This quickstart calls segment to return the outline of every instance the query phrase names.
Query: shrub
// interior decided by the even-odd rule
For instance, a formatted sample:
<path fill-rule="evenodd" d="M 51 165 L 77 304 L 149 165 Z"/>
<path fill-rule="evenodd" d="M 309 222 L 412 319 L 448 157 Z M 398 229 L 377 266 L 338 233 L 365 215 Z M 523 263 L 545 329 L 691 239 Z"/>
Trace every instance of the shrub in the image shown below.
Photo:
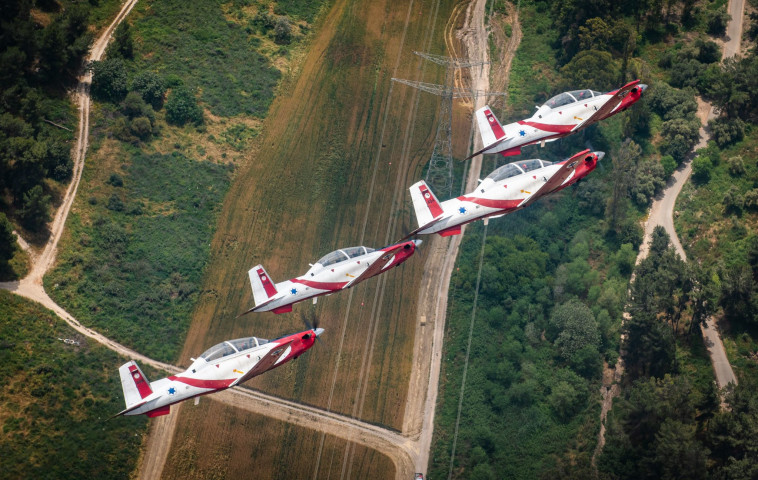
<path fill-rule="evenodd" d="M 709 122 L 713 137 L 718 146 L 722 148 L 731 144 L 742 140 L 744 136 L 745 124 L 743 121 L 738 118 L 734 118 L 720 117 Z"/>
<path fill-rule="evenodd" d="M 102 61 L 93 62 L 91 67 L 93 73 L 91 90 L 93 95 L 99 100 L 108 101 L 115 103 L 123 99 L 127 92 L 127 70 L 123 60 L 119 58 L 115 58 Z"/>
<path fill-rule="evenodd" d="M 116 173 L 112 173 L 109 178 L 108 183 L 113 186 L 118 187 L 124 186 L 123 185 L 123 181 L 122 177 L 118 174 Z"/>
<path fill-rule="evenodd" d="M 664 170 L 665 178 L 669 178 L 677 168 L 677 164 L 671 155 L 664 155 L 660 162 Z"/>
<path fill-rule="evenodd" d="M 50 219 L 50 196 L 44 194 L 43 190 L 41 185 L 37 185 L 23 195 L 23 205 L 20 214 L 22 225 L 32 231 L 39 232 Z"/>
<path fill-rule="evenodd" d="M 728 23 L 731 18 L 732 17 L 723 10 L 713 14 L 708 21 L 707 29 L 709 34 L 717 36 L 721 36 L 725 34 Z"/>
<path fill-rule="evenodd" d="M 713 166 L 710 160 L 707 156 L 699 156 L 694 159 L 692 163 L 693 177 L 697 182 L 702 184 L 707 183 L 710 179 Z"/>
<path fill-rule="evenodd" d="M 742 175 L 746 172 L 743 160 L 741 156 L 736 156 L 728 158 L 728 167 L 729 173 L 733 176 L 737 176 Z"/>
<path fill-rule="evenodd" d="M 114 193 L 109 199 L 106 207 L 110 210 L 119 212 L 123 211 L 125 207 L 123 202 L 118 195 Z"/>
<path fill-rule="evenodd" d="M 183 125 L 187 123 L 192 123 L 199 126 L 203 121 L 203 113 L 197 102 L 195 96 L 186 88 L 179 86 L 172 90 L 168 98 L 166 105 L 166 117 L 168 122 L 177 125 Z"/>
<path fill-rule="evenodd" d="M 153 72 L 149 71 L 142 71 L 135 76 L 130 89 L 140 94 L 143 100 L 151 105 L 156 110 L 161 108 L 166 91 L 166 84 L 160 76 Z"/>
<path fill-rule="evenodd" d="M 292 38 L 292 27 L 290 22 L 288 18 L 283 16 L 279 16 L 277 20 L 274 29 L 274 38 L 276 43 L 282 45 L 289 44 Z"/>

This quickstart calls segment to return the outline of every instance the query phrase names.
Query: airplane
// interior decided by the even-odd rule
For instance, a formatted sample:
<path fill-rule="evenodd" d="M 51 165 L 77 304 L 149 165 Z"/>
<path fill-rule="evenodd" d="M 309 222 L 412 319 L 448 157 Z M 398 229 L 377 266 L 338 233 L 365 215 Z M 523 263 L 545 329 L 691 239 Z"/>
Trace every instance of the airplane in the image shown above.
<path fill-rule="evenodd" d="M 487 217 L 496 218 L 526 207 L 545 195 L 551 194 L 579 181 L 596 168 L 598 161 L 604 157 L 605 152 L 591 152 L 588 148 L 566 160 L 554 163 L 538 159 L 524 160 L 510 163 L 499 167 L 482 180 L 475 190 L 464 195 L 440 203 L 428 185 L 423 180 L 416 183 L 409 188 L 419 227 L 408 235 L 437 233 L 442 237 L 460 234 L 462 225 Z"/>
<path fill-rule="evenodd" d="M 255 306 L 243 313 L 272 311 L 277 314 L 291 312 L 293 304 L 312 298 L 315 304 L 318 296 L 327 295 L 349 288 L 362 281 L 398 266 L 410 257 L 422 242 L 421 240 L 411 240 L 388 246 L 377 250 L 362 246 L 339 249 L 328 254 L 320 259 L 303 275 L 274 285 L 270 277 L 262 265 L 255 266 L 248 272 L 253 292 Z"/>
<path fill-rule="evenodd" d="M 504 156 L 519 155 L 523 146 L 539 143 L 544 147 L 545 142 L 549 142 L 572 134 L 628 108 L 640 99 L 647 86 L 636 80 L 606 94 L 590 90 L 581 90 L 566 92 L 553 97 L 541 106 L 531 118 L 502 126 L 488 105 L 476 111 L 476 116 L 480 134 L 484 147 L 466 159 L 469 159 L 480 154 L 500 153 Z"/>
<path fill-rule="evenodd" d="M 213 393 L 236 386 L 254 377 L 297 358 L 313 345 L 325 329 L 309 326 L 309 330 L 271 340 L 254 337 L 241 338 L 222 342 L 208 349 L 182 373 L 157 380 L 153 382 L 149 382 L 135 361 L 130 361 L 121 366 L 119 370 L 126 409 L 113 416 L 146 414 L 150 418 L 169 414 L 171 405 L 191 398 Z"/>

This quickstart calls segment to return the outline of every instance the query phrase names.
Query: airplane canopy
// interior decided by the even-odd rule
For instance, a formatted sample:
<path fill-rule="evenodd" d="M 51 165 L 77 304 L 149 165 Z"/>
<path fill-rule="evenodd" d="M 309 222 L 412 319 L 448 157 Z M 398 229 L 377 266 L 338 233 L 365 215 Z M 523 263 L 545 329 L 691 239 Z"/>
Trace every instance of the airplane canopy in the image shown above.
<path fill-rule="evenodd" d="M 334 251 L 324 256 L 315 263 L 319 264 L 324 267 L 334 264 L 375 251 L 373 249 L 362 246 L 357 247 L 350 247 Z"/>
<path fill-rule="evenodd" d="M 545 105 L 552 109 L 569 104 L 597 96 L 602 95 L 600 92 L 589 90 L 578 90 L 576 91 L 565 92 L 555 96 L 548 100 Z"/>
<path fill-rule="evenodd" d="M 507 178 L 525 173 L 529 171 L 545 167 L 552 164 L 552 162 L 545 161 L 537 159 L 533 159 L 529 160 L 525 160 L 513 162 L 502 166 L 498 168 L 488 175 L 485 179 L 490 179 L 494 182 L 498 182 Z"/>
<path fill-rule="evenodd" d="M 201 356 L 207 363 L 236 353 L 268 343 L 268 340 L 255 337 L 248 337 L 222 342 L 206 350 Z"/>

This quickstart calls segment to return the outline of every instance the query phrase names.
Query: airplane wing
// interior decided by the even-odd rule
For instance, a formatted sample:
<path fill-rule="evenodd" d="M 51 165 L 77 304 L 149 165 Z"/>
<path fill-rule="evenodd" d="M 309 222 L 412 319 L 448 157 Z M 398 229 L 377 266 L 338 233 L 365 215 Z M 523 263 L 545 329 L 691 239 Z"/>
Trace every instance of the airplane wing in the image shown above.
<path fill-rule="evenodd" d="M 343 287 L 343 289 L 349 288 L 351 286 L 380 272 L 383 267 L 390 261 L 395 254 L 403 248 L 403 244 L 398 244 L 389 250 L 384 252 L 384 254 L 373 262 L 363 273 L 354 278 Z"/>
<path fill-rule="evenodd" d="M 465 158 L 464 161 L 472 158 L 483 153 L 488 150 L 500 144 L 509 138 L 510 137 L 504 137 L 474 153 Z"/>
<path fill-rule="evenodd" d="M 230 384 L 230 388 L 244 382 L 266 371 L 274 365 L 281 356 L 294 340 L 290 340 L 272 349 L 256 363 L 254 367 Z"/>
<path fill-rule="evenodd" d="M 575 132 L 585 128 L 595 123 L 603 118 L 613 111 L 621 102 L 628 92 L 640 83 L 639 79 L 626 84 L 622 87 L 604 104 L 593 114 L 573 128 L 571 132 Z"/>
<path fill-rule="evenodd" d="M 579 153 L 564 162 L 559 170 L 546 181 L 538 190 L 522 201 L 519 207 L 524 207 L 530 205 L 543 196 L 560 187 L 563 183 L 574 171 L 580 164 L 582 157 L 591 151 L 588 149 Z"/>

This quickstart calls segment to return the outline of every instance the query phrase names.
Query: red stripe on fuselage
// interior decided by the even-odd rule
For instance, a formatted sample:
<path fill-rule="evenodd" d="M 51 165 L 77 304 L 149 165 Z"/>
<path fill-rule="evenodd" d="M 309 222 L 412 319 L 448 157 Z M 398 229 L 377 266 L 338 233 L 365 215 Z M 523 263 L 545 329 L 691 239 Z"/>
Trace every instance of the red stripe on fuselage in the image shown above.
<path fill-rule="evenodd" d="M 168 379 L 173 381 L 177 381 L 189 385 L 200 388 L 215 389 L 223 389 L 228 387 L 235 379 L 208 380 L 185 377 L 169 376 Z"/>
<path fill-rule="evenodd" d="M 501 126 L 497 120 L 488 108 L 484 113 L 496 138 L 499 139 L 505 136 L 505 134 Z"/>
<path fill-rule="evenodd" d="M 421 193 L 433 217 L 436 218 L 441 215 L 443 211 L 441 207 L 429 190 L 426 185 L 421 184 L 419 187 Z"/>
<path fill-rule="evenodd" d="M 488 199 L 473 197 L 460 196 L 456 199 L 463 201 L 474 203 L 485 207 L 501 209 L 506 210 L 510 209 L 514 209 L 524 200 L 506 200 Z"/>
<path fill-rule="evenodd" d="M 338 290 L 343 288 L 348 282 L 319 282 L 313 281 L 297 278 L 290 280 L 293 282 L 305 285 L 309 287 L 315 288 L 323 290 Z"/>
<path fill-rule="evenodd" d="M 271 282 L 269 277 L 268 277 L 263 269 L 259 269 L 255 272 L 257 273 L 267 295 L 269 299 L 270 298 L 277 294 L 277 290 Z"/>
<path fill-rule="evenodd" d="M 152 394 L 152 390 L 150 386 L 138 369 L 135 365 L 129 365 L 129 371 L 131 376 L 137 387 L 139 393 L 142 399 L 143 399 Z"/>
<path fill-rule="evenodd" d="M 563 134 L 564 133 L 570 133 L 577 124 L 573 124 L 563 125 L 558 124 L 554 125 L 528 121 L 523 120 L 517 122 L 518 124 L 530 126 L 538 129 L 544 131 Z"/>

